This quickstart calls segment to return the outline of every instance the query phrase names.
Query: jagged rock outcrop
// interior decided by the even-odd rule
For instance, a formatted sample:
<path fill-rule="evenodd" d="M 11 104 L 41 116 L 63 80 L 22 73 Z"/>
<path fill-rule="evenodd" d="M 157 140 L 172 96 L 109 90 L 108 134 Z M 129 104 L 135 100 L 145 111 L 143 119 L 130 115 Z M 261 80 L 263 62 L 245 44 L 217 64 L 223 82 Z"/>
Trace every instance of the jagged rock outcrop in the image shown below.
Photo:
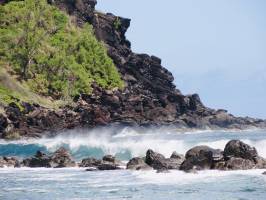
<path fill-rule="evenodd" d="M 65 148 L 61 147 L 51 155 L 48 155 L 40 151 L 37 151 L 34 157 L 24 159 L 22 162 L 22 165 L 26 167 L 36 168 L 36 167 L 55 168 L 75 167 L 76 165 L 75 161 L 74 161 L 69 153 Z"/>
<path fill-rule="evenodd" d="M 107 91 L 100 88 L 96 85 L 93 85 L 93 92 L 91 95 L 85 94 L 81 94 L 75 98 L 76 106 L 68 106 L 55 110 L 42 107 L 38 105 L 32 105 L 28 103 L 22 103 L 23 111 L 21 111 L 17 105 L 13 104 L 5 107 L 5 115 L 0 114 L 0 137 L 7 137 L 15 132 L 22 136 L 29 137 L 38 137 L 42 134 L 47 133 L 55 133 L 60 130 L 69 129 L 77 127 L 92 127 L 114 123 L 119 123 L 127 125 L 174 125 L 181 128 L 231 128 L 242 129 L 254 127 L 266 127 L 266 121 L 258 119 L 236 117 L 228 113 L 224 110 L 216 110 L 205 107 L 198 94 L 188 95 L 183 95 L 176 87 L 173 83 L 174 77 L 168 70 L 161 65 L 161 59 L 155 56 L 150 56 L 146 54 L 137 54 L 132 52 L 130 42 L 126 39 L 125 34 L 130 25 L 130 19 L 119 17 L 109 13 L 106 14 L 95 11 L 96 0 L 75 0 L 71 1 L 49 0 L 48 2 L 58 7 L 73 16 L 79 26 L 81 26 L 86 22 L 92 24 L 96 37 L 105 43 L 110 57 L 112 58 L 120 73 L 125 83 L 125 88 L 122 90 L 117 90 Z M 2 0 L 1 3 L 8 2 Z"/>

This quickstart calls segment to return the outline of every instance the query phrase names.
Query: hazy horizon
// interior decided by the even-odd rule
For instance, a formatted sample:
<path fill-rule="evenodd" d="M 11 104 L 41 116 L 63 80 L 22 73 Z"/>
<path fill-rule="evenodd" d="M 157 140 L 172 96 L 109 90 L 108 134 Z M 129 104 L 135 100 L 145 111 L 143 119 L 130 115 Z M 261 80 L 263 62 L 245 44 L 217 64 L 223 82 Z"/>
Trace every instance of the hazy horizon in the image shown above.
<path fill-rule="evenodd" d="M 97 9 L 106 12 L 111 12 L 117 15 L 132 19 L 130 28 L 127 33 L 127 38 L 131 41 L 133 51 L 140 53 L 145 53 L 162 58 L 163 65 L 173 73 L 177 87 L 185 94 L 198 93 L 205 105 L 215 109 L 222 108 L 226 109 L 231 113 L 240 116 L 248 116 L 262 118 L 266 119 L 266 111 L 263 106 L 266 101 L 266 93 L 265 89 L 266 81 L 266 24 L 265 15 L 266 2 L 262 0 L 249 1 L 247 0 L 234 0 L 215 1 L 207 0 L 197 1 L 189 0 L 185 1 L 177 0 L 175 1 L 167 0 L 163 2 L 149 0 L 143 1 L 137 0 L 133 1 L 117 0 L 98 0 Z"/>

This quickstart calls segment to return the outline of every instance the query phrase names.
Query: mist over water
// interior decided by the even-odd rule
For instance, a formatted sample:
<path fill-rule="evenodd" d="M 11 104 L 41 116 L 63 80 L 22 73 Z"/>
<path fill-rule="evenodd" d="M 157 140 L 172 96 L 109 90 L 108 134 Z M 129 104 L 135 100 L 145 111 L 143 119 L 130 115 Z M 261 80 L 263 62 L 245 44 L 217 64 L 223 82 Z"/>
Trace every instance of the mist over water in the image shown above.
<path fill-rule="evenodd" d="M 11 156 L 26 157 L 34 155 L 37 150 L 41 150 L 48 153 L 53 152 L 62 146 L 68 149 L 76 160 L 80 160 L 84 158 L 91 157 L 101 158 L 104 155 L 109 154 L 116 155 L 119 159 L 126 160 L 136 156 L 145 156 L 146 150 L 151 149 L 161 153 L 167 157 L 171 155 L 173 151 L 184 154 L 189 149 L 197 145 L 206 145 L 212 147 L 212 148 L 223 149 L 227 142 L 232 139 L 241 139 L 246 143 L 256 147 L 260 155 L 266 157 L 266 137 L 263 131 L 253 131 L 255 130 L 237 132 L 215 131 L 193 131 L 181 132 L 173 127 L 149 128 L 132 128 L 126 127 L 124 128 L 110 127 L 88 130 L 74 130 L 62 133 L 55 137 L 51 138 L 32 139 L 16 141 L 11 142 L 0 140 L 0 155 L 5 156 Z"/>
<path fill-rule="evenodd" d="M 49 169 L 39 168 L 35 169 L 25 168 L 16 169 L 12 168 L 4 168 L 0 170 L 0 200 L 14 200 L 18 199 L 35 200 L 49 200 L 53 199 L 76 200 L 101 200 L 111 199 L 118 200 L 122 199 L 147 200 L 167 200 L 171 199 L 202 200 L 210 199 L 215 200 L 265 200 L 266 194 L 266 176 L 262 175 L 264 170 L 230 171 L 226 172 L 213 170 L 201 171 L 197 174 L 188 174 L 181 171 L 170 171 L 170 173 L 165 173 L 159 174 L 154 171 L 128 171 L 130 170 L 88 172 L 81 168 Z M 0 156 L 16 156 L 22 158 L 34 155 L 37 150 L 41 150 L 48 153 L 53 152 L 57 149 L 62 146 L 66 147 L 77 161 L 87 157 L 95 157 L 100 158 L 106 154 L 111 154 L 115 155 L 120 159 L 126 161 L 135 156 L 144 156 L 148 149 L 152 149 L 169 157 L 174 150 L 183 154 L 192 147 L 199 145 L 207 145 L 214 148 L 223 149 L 226 143 L 232 139 L 239 139 L 257 148 L 258 152 L 261 156 L 266 157 L 266 131 L 260 130 L 238 131 L 185 131 L 181 132 L 173 127 L 149 128 L 131 128 L 127 127 L 121 128 L 113 127 L 89 130 L 74 130 L 62 133 L 55 137 L 14 141 L 8 141 L 0 140 Z"/>

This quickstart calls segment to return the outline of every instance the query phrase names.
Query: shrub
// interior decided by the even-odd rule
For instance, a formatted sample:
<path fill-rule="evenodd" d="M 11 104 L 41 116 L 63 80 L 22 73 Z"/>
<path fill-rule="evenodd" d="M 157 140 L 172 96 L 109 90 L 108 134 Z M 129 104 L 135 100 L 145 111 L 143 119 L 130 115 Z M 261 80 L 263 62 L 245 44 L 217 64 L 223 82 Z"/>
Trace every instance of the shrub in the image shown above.
<path fill-rule="evenodd" d="M 73 96 L 80 93 L 91 93 L 91 82 L 95 82 L 102 87 L 110 89 L 116 87 L 120 88 L 124 86 L 119 73 L 111 60 L 107 55 L 105 47 L 95 37 L 91 25 L 86 24 L 82 27 L 77 27 L 66 14 L 55 7 L 47 4 L 46 0 L 26 0 L 24 1 L 16 1 L 0 6 L 0 58 L 9 64 L 21 78 L 26 81 L 33 91 L 43 95 L 50 95 L 55 98 L 59 98 L 67 96 Z"/>

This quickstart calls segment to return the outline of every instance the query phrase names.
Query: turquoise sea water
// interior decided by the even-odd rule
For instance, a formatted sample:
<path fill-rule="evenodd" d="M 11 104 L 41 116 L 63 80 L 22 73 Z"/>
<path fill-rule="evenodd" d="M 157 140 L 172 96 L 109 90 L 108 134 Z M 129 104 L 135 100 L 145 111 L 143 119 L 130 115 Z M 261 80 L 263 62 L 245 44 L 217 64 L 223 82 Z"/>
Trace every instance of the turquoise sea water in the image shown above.
<path fill-rule="evenodd" d="M 203 171 L 196 174 L 189 174 L 179 171 L 172 171 L 169 173 L 159 174 L 154 171 L 139 172 L 123 170 L 116 171 L 87 172 L 83 169 L 78 168 L 66 169 L 34 169 L 24 168 L 18 169 L 8 168 L 0 169 L 0 199 L 3 200 L 58 200 L 117 199 L 173 199 L 226 200 L 266 200 L 266 176 L 261 174 L 266 170 L 255 170 L 224 172 L 220 171 Z M 86 157 L 93 156 L 98 158 L 106 154 L 113 154 L 122 160 L 126 161 L 135 156 L 141 156 L 145 155 L 146 150 L 150 148 L 163 154 L 169 157 L 173 151 L 184 153 L 190 148 L 196 145 L 207 145 L 215 148 L 219 148 L 223 149 L 226 143 L 232 139 L 240 139 L 249 144 L 256 147 L 261 156 L 266 157 L 266 131 L 260 131 L 254 130 L 237 132 L 237 131 L 226 132 L 224 131 L 198 131 L 181 133 L 172 128 L 150 129 L 135 130 L 130 128 L 116 129 L 100 129 L 91 131 L 81 130 L 68 132 L 54 138 L 49 138 L 35 139 L 13 142 L 0 141 L 0 155 L 11 156 L 25 157 L 33 155 L 38 150 L 42 150 L 48 152 L 52 152 L 63 145 L 70 150 L 74 158 L 78 161 Z"/>

